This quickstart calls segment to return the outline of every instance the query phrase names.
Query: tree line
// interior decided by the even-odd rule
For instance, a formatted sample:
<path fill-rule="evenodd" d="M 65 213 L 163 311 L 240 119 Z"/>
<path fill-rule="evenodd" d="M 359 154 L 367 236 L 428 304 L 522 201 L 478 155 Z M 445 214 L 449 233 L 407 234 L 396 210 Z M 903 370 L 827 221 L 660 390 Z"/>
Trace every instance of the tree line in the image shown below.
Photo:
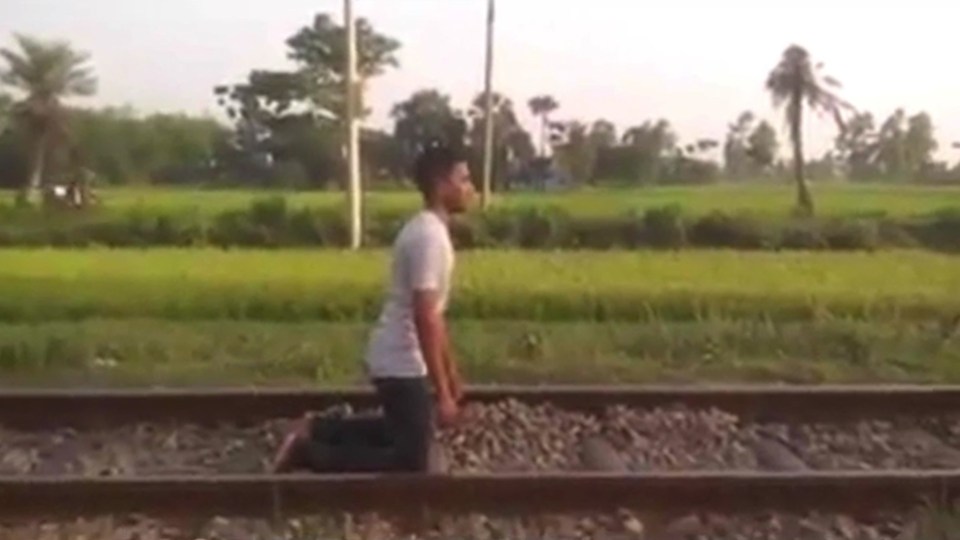
<path fill-rule="evenodd" d="M 90 171 L 103 183 L 221 184 L 307 188 L 337 187 L 344 176 L 342 116 L 347 98 L 358 100 L 363 117 L 371 113 L 363 102 L 363 88 L 387 70 L 399 68 L 400 41 L 377 31 L 367 19 L 357 20 L 359 93 L 348 97 L 344 93 L 345 29 L 327 14 L 320 14 L 286 40 L 289 70 L 253 69 L 243 80 L 215 87 L 212 93 L 229 120 L 226 124 L 205 117 L 167 114 L 139 115 L 126 108 L 85 109 L 66 106 L 68 98 L 93 95 L 98 85 L 87 56 L 63 42 L 46 42 L 16 34 L 16 48 L 0 49 L 0 82 L 19 96 L 0 92 L 0 187 L 21 187 L 24 200 L 34 199 L 42 186 L 75 176 L 80 169 Z M 494 143 L 494 190 L 533 186 L 618 183 L 631 185 L 700 184 L 724 179 L 794 178 L 799 209 L 814 212 L 808 181 L 812 177 L 843 176 L 853 180 L 923 181 L 960 179 L 960 164 L 952 168 L 932 158 L 938 146 L 929 114 L 898 110 L 877 126 L 871 113 L 860 111 L 839 96 L 839 84 L 800 46 L 790 46 L 768 76 L 766 88 L 783 113 L 792 160 L 780 159 L 781 142 L 774 124 L 746 110 L 735 118 L 722 139 L 702 138 L 681 141 L 668 119 L 656 118 L 620 131 L 611 119 L 558 119 L 561 103 L 549 93 L 531 97 L 521 104 L 502 94 L 493 95 Z M 365 183 L 386 183 L 404 178 L 414 154 L 426 143 L 439 140 L 463 146 L 479 167 L 484 121 L 482 92 L 460 107 L 438 88 L 423 88 L 391 108 L 392 130 L 363 129 L 361 143 Z M 835 119 L 839 130 L 832 149 L 818 159 L 805 158 L 801 127 L 812 112 Z M 539 122 L 533 135 L 518 122 L 517 107 L 526 106 Z"/>

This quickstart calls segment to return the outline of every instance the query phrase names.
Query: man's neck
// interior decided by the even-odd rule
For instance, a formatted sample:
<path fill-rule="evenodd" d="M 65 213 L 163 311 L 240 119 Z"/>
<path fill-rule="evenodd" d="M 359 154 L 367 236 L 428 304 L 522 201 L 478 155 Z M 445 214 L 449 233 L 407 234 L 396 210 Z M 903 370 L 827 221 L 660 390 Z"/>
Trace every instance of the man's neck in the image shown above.
<path fill-rule="evenodd" d="M 441 206 L 437 204 L 428 204 L 424 206 L 424 210 L 434 213 L 444 224 L 449 225 L 450 216 L 448 212 Z"/>

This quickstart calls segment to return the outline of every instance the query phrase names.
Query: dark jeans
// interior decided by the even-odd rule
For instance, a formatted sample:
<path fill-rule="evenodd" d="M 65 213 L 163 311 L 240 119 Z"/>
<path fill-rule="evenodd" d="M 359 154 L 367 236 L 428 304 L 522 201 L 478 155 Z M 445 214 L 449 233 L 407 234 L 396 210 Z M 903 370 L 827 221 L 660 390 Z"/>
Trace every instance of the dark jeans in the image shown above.
<path fill-rule="evenodd" d="M 311 428 L 311 437 L 306 454 L 309 467 L 316 472 L 366 472 L 387 471 L 424 472 L 428 469 L 430 450 L 434 432 L 433 413 L 433 402 L 427 378 L 382 378 L 373 381 L 383 411 L 382 415 L 357 416 L 344 418 L 319 418 Z"/>

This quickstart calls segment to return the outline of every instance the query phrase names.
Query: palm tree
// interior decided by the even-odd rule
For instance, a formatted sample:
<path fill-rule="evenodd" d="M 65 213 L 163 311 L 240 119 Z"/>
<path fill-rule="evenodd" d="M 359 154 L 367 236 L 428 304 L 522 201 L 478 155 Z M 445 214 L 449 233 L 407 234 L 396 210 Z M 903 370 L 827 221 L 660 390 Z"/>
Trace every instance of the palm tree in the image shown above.
<path fill-rule="evenodd" d="M 783 107 L 793 148 L 794 174 L 797 187 L 797 209 L 806 215 L 812 215 L 814 211 L 813 199 L 804 175 L 804 164 L 802 130 L 804 104 L 816 113 L 830 113 L 842 131 L 844 126 L 841 114 L 842 110 L 853 110 L 852 106 L 840 98 L 833 89 L 840 87 L 839 82 L 831 77 L 821 75 L 822 64 L 812 65 L 809 53 L 803 47 L 792 45 L 784 51 L 780 61 L 768 76 L 766 88 L 771 93 L 775 107 Z"/>
<path fill-rule="evenodd" d="M 6 129 L 8 125 L 10 112 L 12 104 L 12 98 L 4 93 L 0 93 L 0 134 L 2 134 Z"/>
<path fill-rule="evenodd" d="M 549 114 L 559 108 L 559 104 L 551 95 L 543 95 L 534 97 L 529 100 L 528 105 L 533 115 L 540 117 L 541 122 L 540 145 L 540 155 L 544 156 L 546 153 L 545 149 L 548 120 Z"/>
<path fill-rule="evenodd" d="M 0 53 L 7 65 L 0 73 L 0 82 L 21 92 L 25 97 L 15 105 L 14 115 L 30 141 L 31 149 L 30 173 L 21 197 L 27 202 L 32 202 L 39 194 L 45 165 L 51 150 L 66 137 L 66 111 L 61 100 L 73 96 L 88 96 L 95 93 L 97 82 L 88 63 L 90 55 L 76 51 L 65 42 L 46 42 L 19 34 L 14 36 L 20 51 L 3 48 Z"/>

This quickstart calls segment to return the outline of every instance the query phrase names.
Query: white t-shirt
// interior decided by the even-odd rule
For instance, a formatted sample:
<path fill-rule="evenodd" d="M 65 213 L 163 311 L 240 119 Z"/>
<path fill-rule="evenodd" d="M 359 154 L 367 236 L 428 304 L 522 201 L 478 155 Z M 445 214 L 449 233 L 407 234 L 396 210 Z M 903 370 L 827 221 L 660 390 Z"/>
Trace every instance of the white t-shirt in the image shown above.
<path fill-rule="evenodd" d="M 415 290 L 436 290 L 440 298 L 439 309 L 443 312 L 446 308 L 454 262 L 454 251 L 446 224 L 432 211 L 424 210 L 409 220 L 401 230 L 394 244 L 388 297 L 372 335 L 366 355 L 368 374 L 372 378 L 395 377 L 399 378 L 424 377 L 428 372 L 420 347 L 414 323 L 413 300 Z"/>

